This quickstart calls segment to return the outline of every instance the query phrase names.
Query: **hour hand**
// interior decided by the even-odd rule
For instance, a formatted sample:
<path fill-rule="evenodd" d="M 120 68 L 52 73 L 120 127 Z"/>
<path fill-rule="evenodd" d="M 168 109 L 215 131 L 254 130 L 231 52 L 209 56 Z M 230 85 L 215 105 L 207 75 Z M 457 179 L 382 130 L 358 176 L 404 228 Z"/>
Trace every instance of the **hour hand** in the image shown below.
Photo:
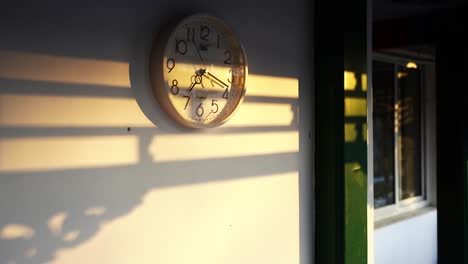
<path fill-rule="evenodd" d="M 195 85 L 198 84 L 202 84 L 202 74 L 196 73 L 196 75 L 193 75 L 191 78 L 191 86 L 189 87 L 189 91 L 191 92 Z"/>
<path fill-rule="evenodd" d="M 189 88 L 189 92 L 193 91 L 192 90 L 196 84 L 197 83 L 192 83 L 190 87 Z"/>

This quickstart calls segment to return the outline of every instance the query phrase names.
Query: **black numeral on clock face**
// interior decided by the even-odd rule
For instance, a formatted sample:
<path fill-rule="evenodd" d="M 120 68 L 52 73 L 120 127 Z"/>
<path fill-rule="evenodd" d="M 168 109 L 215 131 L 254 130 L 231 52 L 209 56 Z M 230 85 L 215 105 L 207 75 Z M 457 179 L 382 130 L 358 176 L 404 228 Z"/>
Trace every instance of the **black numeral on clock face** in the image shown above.
<path fill-rule="evenodd" d="M 210 29 L 209 27 L 205 25 L 201 25 L 200 28 L 200 39 L 206 41 L 208 40 L 208 37 L 210 33 Z"/>
<path fill-rule="evenodd" d="M 213 99 L 212 102 L 212 106 L 215 107 L 215 110 L 212 109 L 211 112 L 213 113 L 217 113 L 219 109 L 219 107 L 217 103 L 216 104 L 217 100 Z"/>
<path fill-rule="evenodd" d="M 203 116 L 204 112 L 204 110 L 202 106 L 202 103 L 200 103 L 196 110 L 196 113 L 198 117 L 199 117 Z"/>
<path fill-rule="evenodd" d="M 228 89 L 226 88 L 224 93 L 223 94 L 222 98 L 227 99 L 228 99 Z"/>
<path fill-rule="evenodd" d="M 227 58 L 224 62 L 224 63 L 229 65 L 230 63 L 230 61 L 232 57 L 232 53 L 228 50 L 226 51 L 224 52 L 226 53 L 224 53 Z"/>
<path fill-rule="evenodd" d="M 172 82 L 171 90 L 170 88 L 172 94 L 175 95 L 177 95 L 179 93 L 178 82 L 175 78 Z"/>
<path fill-rule="evenodd" d="M 187 101 L 185 105 L 184 109 L 185 111 L 189 103 L 190 99 L 190 97 L 188 96 L 184 96 L 182 97 L 187 98 Z"/>
<path fill-rule="evenodd" d="M 229 72 L 230 77 L 227 78 L 228 83 L 232 83 L 232 76 L 231 78 L 232 74 L 232 69 L 230 69 Z"/>
<path fill-rule="evenodd" d="M 169 73 L 174 69 L 176 64 L 175 65 L 175 60 L 173 58 L 169 58 L 166 63 L 166 67 L 169 69 L 168 73 Z"/>

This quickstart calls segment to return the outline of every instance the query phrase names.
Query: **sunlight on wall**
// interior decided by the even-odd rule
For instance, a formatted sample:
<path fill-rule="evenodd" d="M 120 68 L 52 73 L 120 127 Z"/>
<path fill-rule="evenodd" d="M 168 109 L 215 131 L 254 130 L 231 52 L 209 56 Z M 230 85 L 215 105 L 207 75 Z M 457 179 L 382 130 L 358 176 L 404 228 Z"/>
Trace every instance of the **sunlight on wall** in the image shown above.
<path fill-rule="evenodd" d="M 139 161 L 138 144 L 138 138 L 134 136 L 92 136 L 88 137 L 78 137 L 24 138 L 0 139 L 0 172 L 53 170 L 92 167 L 102 167 L 116 165 L 135 164 Z"/>
<path fill-rule="evenodd" d="M 60 237 L 63 241 L 68 242 L 72 242 L 76 240 L 79 236 L 80 232 L 79 230 L 68 231 L 67 233 L 63 233 L 62 231 L 64 224 L 68 217 L 68 214 L 65 212 L 60 212 L 50 217 L 50 218 L 47 223 L 49 229 L 52 234 L 56 237 Z M 96 208 L 91 208 L 94 209 Z"/>
<path fill-rule="evenodd" d="M 50 217 L 47 224 L 49 229 L 53 235 L 57 236 L 61 234 L 63 225 L 65 221 L 67 218 L 67 213 L 65 212 L 60 212 Z"/>
<path fill-rule="evenodd" d="M 261 97 L 263 96 L 275 98 L 288 98 L 297 99 L 299 96 L 299 83 L 298 78 L 269 76 L 256 74 L 248 74 L 246 85 L 246 96 L 257 96 Z M 184 89 L 188 88 L 191 84 L 190 76 L 193 75 L 198 68 L 191 64 L 178 63 L 177 67 L 183 68 L 176 72 L 172 72 L 171 78 L 177 79 L 179 84 L 178 86 Z M 216 76 L 227 84 L 229 79 L 233 79 L 229 76 L 229 72 L 226 67 L 222 67 L 213 65 L 210 65 L 209 68 Z M 203 88 L 196 86 L 197 88 L 215 92 L 220 90 L 218 83 L 212 88 L 208 78 L 203 78 L 202 81 L 204 84 Z"/>
<path fill-rule="evenodd" d="M 255 155 L 260 155 L 290 152 L 298 152 L 299 148 L 299 133 L 295 131 L 293 132 L 279 132 L 257 133 L 221 135 L 215 134 L 204 134 L 188 136 L 186 135 L 164 135 L 156 136 L 151 143 L 149 151 L 153 155 L 153 160 L 157 162 L 166 161 L 195 160 L 215 158 L 235 157 Z"/>
<path fill-rule="evenodd" d="M 76 230 L 75 231 L 71 231 L 65 234 L 62 239 L 64 239 L 62 240 L 68 242 L 72 242 L 74 241 L 79 237 L 80 231 Z"/>
<path fill-rule="evenodd" d="M 281 77 L 274 77 L 262 75 L 250 74 L 247 82 L 246 99 L 251 101 L 242 103 L 239 109 L 231 120 L 223 126 L 228 127 L 257 126 L 289 126 L 294 125 L 293 122 L 297 117 L 297 100 L 299 96 L 299 82 L 297 78 Z M 289 104 L 286 100 L 284 103 L 280 102 L 269 103 L 268 101 L 277 98 L 289 99 Z M 258 98 L 261 102 L 251 102 Z"/>
<path fill-rule="evenodd" d="M 244 102 L 239 108 L 232 119 L 228 122 L 222 127 L 231 127 L 254 126 L 258 127 L 261 126 L 288 126 L 292 125 L 296 113 L 293 110 L 294 106 L 289 104 L 267 103 L 250 103 Z"/>
<path fill-rule="evenodd" d="M 0 230 L 0 239 L 5 240 L 21 239 L 25 239 L 28 240 L 33 238 L 35 234 L 35 230 L 30 227 L 25 225 L 17 224 L 9 224 L 5 226 Z"/>
<path fill-rule="evenodd" d="M 355 116 L 366 116 L 367 114 L 367 100 L 364 98 L 345 98 L 345 115 L 346 117 Z"/>
<path fill-rule="evenodd" d="M 362 91 L 367 91 L 367 74 L 363 73 L 361 75 L 361 85 Z"/>
<path fill-rule="evenodd" d="M 52 55 L 33 53 L 9 51 L 0 51 L 0 78 L 54 82 L 80 84 L 87 84 L 111 86 L 122 88 L 130 88 L 130 82 L 128 77 L 129 69 L 129 63 L 103 60 L 76 58 Z"/>
<path fill-rule="evenodd" d="M 356 128 L 356 124 L 354 123 L 345 123 L 345 142 L 352 142 L 356 141 L 357 137 L 358 130 L 357 132 Z"/>
<path fill-rule="evenodd" d="M 105 213 L 107 210 L 106 208 L 102 207 L 92 207 L 85 210 L 84 213 L 87 216 L 99 216 L 105 214 Z"/>
<path fill-rule="evenodd" d="M 264 96 L 276 98 L 292 98 L 297 99 L 299 96 L 299 81 L 297 78 L 281 77 L 267 76 L 263 75 L 249 74 L 247 84 L 247 89 L 246 96 Z"/>
<path fill-rule="evenodd" d="M 347 90 L 355 90 L 357 85 L 357 81 L 355 73 L 350 71 L 345 71 L 344 74 L 344 89 Z"/>
<path fill-rule="evenodd" d="M 55 126 L 71 126 L 75 127 L 84 126 L 94 126 L 98 127 L 115 126 L 138 126 L 155 127 L 145 116 L 134 99 L 79 97 L 53 96 L 4 95 L 0 95 L 0 126 L 34 126 L 38 127 Z"/>
<path fill-rule="evenodd" d="M 36 231 L 26 225 L 11 223 L 0 227 L 0 238 L 4 240 L 28 239 L 37 243 L 15 249 L 20 253 L 0 251 L 19 263 L 26 258 L 31 262 L 44 258 L 53 263 L 224 263 L 267 263 L 272 264 L 299 263 L 299 208 L 298 163 L 296 155 L 299 151 L 298 110 L 299 78 L 250 74 L 247 83 L 246 99 L 233 118 L 220 129 L 169 132 L 161 128 L 134 130 L 127 135 L 127 126 L 154 128 L 154 124 L 143 114 L 132 93 L 115 96 L 111 93 L 98 96 L 60 93 L 57 87 L 67 89 L 67 84 L 81 84 L 90 92 L 96 84 L 112 90 L 130 88 L 129 63 L 19 52 L 0 51 L 0 79 L 17 80 L 19 89 L 26 82 L 41 82 L 44 94 L 27 94 L 27 90 L 15 93 L 14 87 L 0 95 L 0 128 L 12 128 L 23 132 L 20 136 L 10 135 L 0 139 L 0 173 L 31 179 L 41 173 L 43 181 L 50 180 L 49 172 L 65 186 L 68 182 L 67 175 L 73 174 L 83 192 L 83 197 L 71 203 L 66 193 L 58 194 L 57 199 L 64 199 L 64 204 L 43 204 L 39 201 L 26 201 L 47 212 L 40 223 L 32 222 L 31 227 L 44 226 Z M 133 185 L 121 193 L 122 205 L 112 207 L 106 199 L 114 196 L 112 185 L 114 178 L 125 182 L 130 177 Z M 112 187 L 94 195 L 91 200 L 86 197 L 87 187 L 93 189 L 95 181 L 84 176 L 88 173 Z M 183 165 L 201 161 L 215 171 L 207 173 L 188 171 Z M 27 209 L 17 208 L 6 213 L 16 216 L 31 216 Z M 184 181 L 180 175 L 193 173 L 201 182 Z M 124 135 L 106 135 L 107 128 L 120 129 Z M 12 200 L 24 197 L 20 192 L 9 195 Z M 265 164 L 278 164 L 278 168 L 266 168 Z M 235 176 L 223 177 L 223 171 L 228 171 Z M 245 166 L 242 173 L 238 173 L 239 166 Z M 16 181 L 19 177 L 2 177 Z M 49 83 L 55 84 L 48 94 Z M 223 168 L 215 163 L 222 160 Z"/>
<path fill-rule="evenodd" d="M 141 204 L 124 216 L 102 225 L 97 234 L 89 240 L 73 248 L 58 250 L 54 263 L 112 263 L 116 264 L 137 263 L 168 263 L 175 264 L 198 263 L 221 263 L 225 264 L 256 263 L 282 264 L 287 263 L 299 263 L 299 217 L 298 172 L 293 172 L 265 177 L 199 184 L 152 190 L 146 193 Z"/>
<path fill-rule="evenodd" d="M 286 77 L 274 77 L 262 75 L 249 74 L 246 84 L 246 97 L 248 101 L 241 104 L 233 119 L 223 126 L 228 127 L 257 126 L 287 126 L 291 125 L 295 117 L 297 110 L 297 101 L 299 89 L 298 79 Z M 171 100 L 181 107 L 185 106 L 186 99 L 180 96 L 192 96 L 200 92 L 207 94 L 224 102 L 223 96 L 224 86 L 215 80 L 212 83 L 205 73 L 201 79 L 201 83 L 194 87 L 192 92 L 188 91 L 195 80 L 188 78 L 204 67 L 197 65 L 182 63 L 178 63 L 177 65 L 167 78 L 177 80 L 178 95 L 174 96 L 168 91 Z M 218 79 L 223 80 L 225 84 L 229 84 L 229 80 L 233 80 L 235 73 L 231 73 L 228 68 L 214 65 L 208 65 L 209 72 L 216 75 Z M 278 98 L 288 99 L 289 103 L 278 103 Z"/>

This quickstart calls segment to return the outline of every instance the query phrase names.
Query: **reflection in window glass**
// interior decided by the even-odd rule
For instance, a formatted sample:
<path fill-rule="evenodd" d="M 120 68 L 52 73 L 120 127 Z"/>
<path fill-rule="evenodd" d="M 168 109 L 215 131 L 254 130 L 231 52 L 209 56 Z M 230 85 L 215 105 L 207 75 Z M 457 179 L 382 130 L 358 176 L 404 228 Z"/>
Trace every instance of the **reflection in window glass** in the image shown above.
<path fill-rule="evenodd" d="M 421 131 L 420 108 L 420 99 L 421 75 L 419 69 L 411 68 L 407 68 L 403 66 L 398 66 L 398 70 L 397 101 L 395 105 L 395 129 L 397 137 L 397 147 L 398 155 L 397 164 L 400 186 L 399 199 L 401 200 L 422 195 L 421 168 Z"/>
<path fill-rule="evenodd" d="M 394 65 L 389 63 L 379 62 L 375 61 L 373 64 L 373 117 L 374 163 L 374 207 L 377 208 L 395 203 L 395 185 L 394 162 L 395 158 L 394 153 L 394 104 L 395 100 L 394 85 Z"/>

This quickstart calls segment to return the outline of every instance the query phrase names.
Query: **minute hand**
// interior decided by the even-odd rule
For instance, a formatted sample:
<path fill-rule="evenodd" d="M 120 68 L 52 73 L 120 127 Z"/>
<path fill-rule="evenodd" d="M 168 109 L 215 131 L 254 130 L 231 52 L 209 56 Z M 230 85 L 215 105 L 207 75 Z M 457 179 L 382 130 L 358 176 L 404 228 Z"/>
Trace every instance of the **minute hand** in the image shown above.
<path fill-rule="evenodd" d="M 229 88 L 229 85 L 226 84 L 218 78 L 209 72 L 207 70 L 206 74 L 207 74 L 218 82 L 225 86 L 227 88 Z"/>

